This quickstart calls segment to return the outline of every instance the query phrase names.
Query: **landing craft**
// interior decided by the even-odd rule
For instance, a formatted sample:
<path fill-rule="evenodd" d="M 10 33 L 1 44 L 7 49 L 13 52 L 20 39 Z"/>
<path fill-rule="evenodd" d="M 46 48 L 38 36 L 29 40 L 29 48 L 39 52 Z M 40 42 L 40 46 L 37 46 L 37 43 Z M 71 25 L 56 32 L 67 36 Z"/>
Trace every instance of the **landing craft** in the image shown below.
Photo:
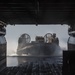
<path fill-rule="evenodd" d="M 18 56 L 23 56 L 28 57 L 26 58 L 24 59 L 26 60 L 22 59 L 24 60 L 20 59 L 19 63 L 21 61 L 25 60 L 24 61 L 30 61 L 33 59 L 28 59 L 30 60 L 26 59 L 29 57 L 42 57 L 55 56 L 62 56 L 62 51 L 59 45 L 59 39 L 57 38 L 55 32 L 54 34 L 48 33 L 43 37 L 44 36 L 37 36 L 35 37 L 35 41 L 31 41 L 30 42 L 31 38 L 28 34 L 24 33 L 26 34 L 22 34 L 19 38 L 18 41 L 18 45 L 17 52 Z"/>

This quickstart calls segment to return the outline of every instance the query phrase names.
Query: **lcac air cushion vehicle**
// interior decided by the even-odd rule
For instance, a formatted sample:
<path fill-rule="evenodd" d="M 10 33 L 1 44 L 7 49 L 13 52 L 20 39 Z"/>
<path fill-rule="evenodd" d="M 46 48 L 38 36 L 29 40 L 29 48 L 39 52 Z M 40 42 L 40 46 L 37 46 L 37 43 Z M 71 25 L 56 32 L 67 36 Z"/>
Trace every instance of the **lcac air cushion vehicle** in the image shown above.
<path fill-rule="evenodd" d="M 40 59 L 36 58 L 37 57 L 41 57 L 39 58 L 44 57 L 57 56 L 61 56 L 62 55 L 62 51 L 59 45 L 59 39 L 57 38 L 55 32 L 54 34 L 48 33 L 43 37 L 44 36 L 37 36 L 35 37 L 35 41 L 32 41 L 30 42 L 31 39 L 29 35 L 25 33 L 26 34 L 22 34 L 19 38 L 18 41 L 18 45 L 17 52 L 19 60 L 18 58 L 18 60 L 21 65 L 22 60 L 23 61 L 26 62 L 30 61 L 34 61 L 37 60 L 36 61 Z M 20 56 L 22 56 L 21 60 L 20 57 Z M 31 58 L 35 58 L 35 59 L 31 59 Z"/>

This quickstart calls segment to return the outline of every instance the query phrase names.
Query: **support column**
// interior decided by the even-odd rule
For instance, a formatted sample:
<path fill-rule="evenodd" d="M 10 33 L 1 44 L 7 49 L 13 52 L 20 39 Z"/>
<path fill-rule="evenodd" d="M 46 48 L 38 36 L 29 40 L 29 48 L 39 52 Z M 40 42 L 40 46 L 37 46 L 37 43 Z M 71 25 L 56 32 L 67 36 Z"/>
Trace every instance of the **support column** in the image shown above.
<path fill-rule="evenodd" d="M 70 37 L 69 36 L 67 44 L 68 46 L 68 50 L 75 50 L 75 25 L 70 25 L 70 28 L 68 29 L 68 33 Z"/>
<path fill-rule="evenodd" d="M 5 29 L 6 25 L 4 22 L 0 21 L 0 73 L 6 66 L 6 52 L 7 44 L 5 36 L 6 34 L 6 27 Z"/>

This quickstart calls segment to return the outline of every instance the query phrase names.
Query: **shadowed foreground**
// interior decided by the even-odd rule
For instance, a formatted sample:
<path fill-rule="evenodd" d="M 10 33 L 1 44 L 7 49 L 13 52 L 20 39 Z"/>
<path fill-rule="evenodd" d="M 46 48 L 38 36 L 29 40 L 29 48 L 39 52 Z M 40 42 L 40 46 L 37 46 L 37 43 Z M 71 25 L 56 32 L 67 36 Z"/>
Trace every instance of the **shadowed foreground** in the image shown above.
<path fill-rule="evenodd" d="M 43 57 L 38 57 L 40 56 L 36 57 L 31 56 L 33 57 L 27 56 L 18 56 L 16 57 L 25 61 L 26 60 L 28 61 L 25 62 L 20 63 L 19 61 L 19 64 L 17 66 L 7 67 L 3 70 L 0 72 L 0 75 L 62 75 L 62 57 L 53 57 L 53 56 L 51 57 L 47 56 Z M 15 58 L 14 56 L 13 58 Z M 34 60 L 35 59 L 37 60 Z"/>
<path fill-rule="evenodd" d="M 30 63 L 26 63 L 19 65 L 21 66 L 15 67 L 8 67 L 3 70 L 0 74 L 3 75 L 7 75 L 5 74 L 10 75 L 62 75 L 62 64 L 51 64 L 47 62 L 28 62 Z"/>

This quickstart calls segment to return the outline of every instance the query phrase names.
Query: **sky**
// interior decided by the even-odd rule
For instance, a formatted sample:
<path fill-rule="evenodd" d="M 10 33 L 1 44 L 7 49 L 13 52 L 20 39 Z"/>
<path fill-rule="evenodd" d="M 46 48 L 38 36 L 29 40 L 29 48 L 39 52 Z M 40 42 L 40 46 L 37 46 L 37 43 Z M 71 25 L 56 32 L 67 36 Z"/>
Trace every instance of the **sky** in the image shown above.
<path fill-rule="evenodd" d="M 22 35 L 20 34 L 26 33 L 30 35 L 31 39 L 31 41 L 34 41 L 36 36 L 43 36 L 47 33 L 56 33 L 56 35 L 59 39 L 60 44 L 59 42 L 59 44 L 61 48 L 66 49 L 67 49 L 67 41 L 69 36 L 68 33 L 68 25 L 37 25 L 39 26 L 33 25 L 18 25 L 12 26 L 14 25 L 8 25 L 6 28 L 7 32 L 6 33 L 6 37 L 5 35 L 7 42 L 7 54 L 15 53 L 17 50 L 18 42 L 18 38 Z"/>

